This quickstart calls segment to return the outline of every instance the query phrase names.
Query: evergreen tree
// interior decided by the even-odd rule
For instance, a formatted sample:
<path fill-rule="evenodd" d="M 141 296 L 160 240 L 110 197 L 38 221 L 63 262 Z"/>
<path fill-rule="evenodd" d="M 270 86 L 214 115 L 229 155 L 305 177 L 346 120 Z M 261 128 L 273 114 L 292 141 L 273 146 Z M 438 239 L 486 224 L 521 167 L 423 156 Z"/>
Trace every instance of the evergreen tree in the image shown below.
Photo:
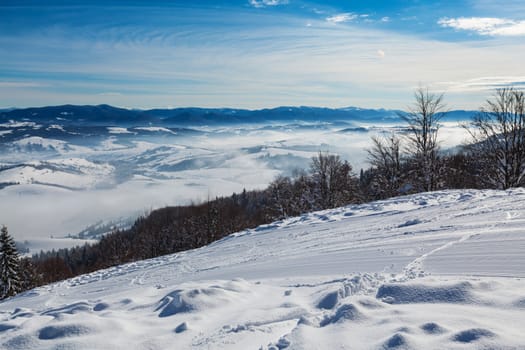
<path fill-rule="evenodd" d="M 15 295 L 21 291 L 20 262 L 14 239 L 9 234 L 7 228 L 3 225 L 0 235 L 0 298 L 3 299 Z"/>
<path fill-rule="evenodd" d="M 36 287 L 42 284 L 41 278 L 37 273 L 31 259 L 27 258 L 21 258 L 20 261 L 21 286 L 22 291 L 28 290 Z"/>

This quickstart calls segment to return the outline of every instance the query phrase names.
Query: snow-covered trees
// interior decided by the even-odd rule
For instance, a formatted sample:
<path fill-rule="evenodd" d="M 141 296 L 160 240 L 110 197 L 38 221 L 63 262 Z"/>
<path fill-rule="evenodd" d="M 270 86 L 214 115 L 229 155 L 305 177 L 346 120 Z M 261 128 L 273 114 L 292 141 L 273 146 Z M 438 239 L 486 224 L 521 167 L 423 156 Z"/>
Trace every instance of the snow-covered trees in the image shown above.
<path fill-rule="evenodd" d="M 352 168 L 348 162 L 343 160 L 337 155 L 319 152 L 317 156 L 312 158 L 311 169 L 310 169 L 314 187 L 313 192 L 317 209 L 324 209 L 331 208 L 347 204 L 356 196 L 356 182 L 352 175 Z"/>
<path fill-rule="evenodd" d="M 439 156 L 439 145 L 437 139 L 440 121 L 445 115 L 445 107 L 443 101 L 443 95 L 436 95 L 423 88 L 419 88 L 414 92 L 415 102 L 407 111 L 400 113 L 399 117 L 408 124 L 401 138 L 394 134 L 387 137 L 372 136 L 372 146 L 368 150 L 368 161 L 372 168 L 362 172 L 361 181 L 361 187 L 366 196 L 371 199 L 387 198 L 405 192 L 433 191 L 440 187 L 442 179 L 442 163 Z"/>
<path fill-rule="evenodd" d="M 504 189 L 525 185 L 525 96 L 523 91 L 519 91 L 512 88 L 504 88 L 496 91 L 492 99 L 487 100 L 486 104 L 477 115 L 475 115 L 468 128 L 473 140 L 470 149 L 479 164 L 480 174 L 480 180 L 484 182 L 486 186 Z"/>
<path fill-rule="evenodd" d="M 280 175 L 271 183 L 268 189 L 270 196 L 270 202 L 273 207 L 274 208 L 270 208 L 270 214 L 273 219 L 282 219 L 286 218 L 294 213 L 293 207 L 294 203 L 293 196 L 293 185 L 292 180 L 288 177 Z"/>
<path fill-rule="evenodd" d="M 355 202 L 359 197 L 357 179 L 353 174 L 351 165 L 346 161 L 344 161 L 337 155 L 320 152 L 311 160 L 309 171 L 298 171 L 293 177 L 279 176 L 272 182 L 267 190 L 269 200 L 267 209 L 267 213 L 270 219 L 277 220 L 311 211 L 332 208 Z"/>
<path fill-rule="evenodd" d="M 9 234 L 7 228 L 3 226 L 0 232 L 0 300 L 14 295 L 21 291 L 22 282 L 21 280 L 20 261 L 14 240 Z"/>
<path fill-rule="evenodd" d="M 406 112 L 399 116 L 408 124 L 407 145 L 407 152 L 411 155 L 414 162 L 416 175 L 415 178 L 417 187 L 424 191 L 432 191 L 437 189 L 440 170 L 438 158 L 439 147 L 437 138 L 439 127 L 439 121 L 445 116 L 445 107 L 442 94 L 438 95 L 431 93 L 428 89 L 420 88 L 414 92 L 415 101 L 413 106 Z"/>
<path fill-rule="evenodd" d="M 401 140 L 393 133 L 387 137 L 382 137 L 376 136 L 372 137 L 372 147 L 368 150 L 368 161 L 373 169 L 369 192 L 374 193 L 374 198 L 386 198 L 397 195 L 402 185 L 402 167 Z"/>

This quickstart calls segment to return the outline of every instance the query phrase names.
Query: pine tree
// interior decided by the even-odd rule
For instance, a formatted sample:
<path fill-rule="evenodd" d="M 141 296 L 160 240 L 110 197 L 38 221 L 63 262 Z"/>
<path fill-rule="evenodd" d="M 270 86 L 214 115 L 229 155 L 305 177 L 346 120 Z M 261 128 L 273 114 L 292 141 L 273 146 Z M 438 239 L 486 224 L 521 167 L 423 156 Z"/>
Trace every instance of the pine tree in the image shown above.
<path fill-rule="evenodd" d="M 15 295 L 21 291 L 20 266 L 20 261 L 14 240 L 9 234 L 7 228 L 3 225 L 0 235 L 0 300 Z"/>
<path fill-rule="evenodd" d="M 23 291 L 31 289 L 36 287 L 41 284 L 41 277 L 36 271 L 35 267 L 32 262 L 30 258 L 21 258 L 20 262 L 21 290 Z"/>

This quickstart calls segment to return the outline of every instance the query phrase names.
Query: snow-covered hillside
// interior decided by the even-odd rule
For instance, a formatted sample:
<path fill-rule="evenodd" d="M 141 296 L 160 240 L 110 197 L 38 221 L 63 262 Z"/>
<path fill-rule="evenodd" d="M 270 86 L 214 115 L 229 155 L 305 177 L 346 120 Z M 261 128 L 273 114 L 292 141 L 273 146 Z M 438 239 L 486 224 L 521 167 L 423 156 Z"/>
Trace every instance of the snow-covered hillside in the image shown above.
<path fill-rule="evenodd" d="M 422 194 L 309 214 L 234 234 L 203 248 L 150 260 L 119 266 L 27 292 L 0 304 L 0 347 L 7 349 L 347 349 L 521 349 L 525 348 L 525 219 L 525 189 L 505 191 L 450 191 Z"/>

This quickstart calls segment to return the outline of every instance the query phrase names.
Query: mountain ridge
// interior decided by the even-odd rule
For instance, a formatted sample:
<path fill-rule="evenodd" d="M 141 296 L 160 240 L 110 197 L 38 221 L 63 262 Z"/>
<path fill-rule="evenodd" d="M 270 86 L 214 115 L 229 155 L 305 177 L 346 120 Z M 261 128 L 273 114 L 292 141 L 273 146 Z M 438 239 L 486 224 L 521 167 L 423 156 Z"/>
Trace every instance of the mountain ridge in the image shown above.
<path fill-rule="evenodd" d="M 0 110 L 0 122 L 6 122 L 13 120 L 28 120 L 46 124 L 51 124 L 59 122 L 63 124 L 81 124 L 110 125 L 114 124 L 131 125 L 147 125 L 151 124 L 164 125 L 202 125 L 256 123 L 262 122 L 299 120 L 308 122 L 352 120 L 366 122 L 374 122 L 397 121 L 403 112 L 399 110 L 379 109 L 370 109 L 355 107 L 334 108 L 299 106 L 285 106 L 253 110 L 229 108 L 215 108 L 183 107 L 168 109 L 157 108 L 144 110 L 140 109 L 126 109 L 105 104 L 95 105 L 76 105 L 67 104 L 55 106 L 35 107 L 9 110 Z M 447 120 L 463 120 L 470 117 L 475 111 L 455 110 L 447 113 Z"/>

